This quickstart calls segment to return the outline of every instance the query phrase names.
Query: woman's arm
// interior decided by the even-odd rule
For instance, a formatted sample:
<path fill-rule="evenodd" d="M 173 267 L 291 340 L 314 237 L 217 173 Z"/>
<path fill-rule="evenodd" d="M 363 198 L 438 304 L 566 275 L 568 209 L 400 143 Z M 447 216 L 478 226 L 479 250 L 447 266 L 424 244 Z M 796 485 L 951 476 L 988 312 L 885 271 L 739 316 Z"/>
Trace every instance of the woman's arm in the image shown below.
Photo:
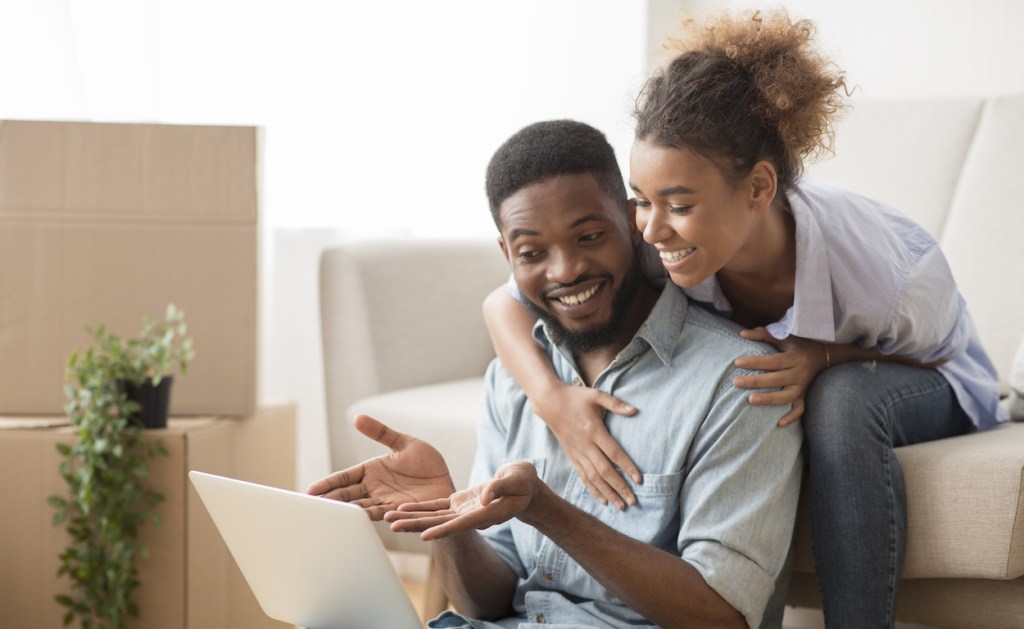
<path fill-rule="evenodd" d="M 484 318 L 497 355 L 531 401 L 534 411 L 551 429 L 568 455 L 580 477 L 593 495 L 604 504 L 612 503 L 620 510 L 637 503 L 635 496 L 615 466 L 638 483 L 642 477 L 634 463 L 607 431 L 603 421 L 604 410 L 626 416 L 635 414 L 635 409 L 604 392 L 587 387 L 574 387 L 557 378 L 545 353 L 533 339 L 532 332 L 537 317 L 510 295 L 505 286 L 500 286 L 487 296 L 483 305 Z"/>
<path fill-rule="evenodd" d="M 751 340 L 766 342 L 775 346 L 780 353 L 770 355 L 741 357 L 735 361 L 736 366 L 746 369 L 765 371 L 765 373 L 735 378 L 734 385 L 739 388 L 754 389 L 777 387 L 781 390 L 770 393 L 754 393 L 749 398 L 749 403 L 756 405 L 779 405 L 792 404 L 792 409 L 779 422 L 780 426 L 788 425 L 801 417 L 804 411 L 804 397 L 817 375 L 826 369 L 844 363 L 874 360 L 900 363 L 927 368 L 932 368 L 942 364 L 942 360 L 925 363 L 903 356 L 892 354 L 884 354 L 874 348 L 862 348 L 856 344 L 828 344 L 793 336 L 781 340 L 775 339 L 763 326 L 750 330 L 743 330 L 740 335 Z"/>

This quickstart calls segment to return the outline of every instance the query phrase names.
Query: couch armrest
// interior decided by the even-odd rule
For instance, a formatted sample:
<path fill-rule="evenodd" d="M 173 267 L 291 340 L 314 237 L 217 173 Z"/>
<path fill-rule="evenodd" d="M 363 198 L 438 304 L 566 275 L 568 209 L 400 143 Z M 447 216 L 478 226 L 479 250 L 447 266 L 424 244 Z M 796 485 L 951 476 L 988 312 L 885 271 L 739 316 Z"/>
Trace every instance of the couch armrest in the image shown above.
<path fill-rule="evenodd" d="M 485 296 L 508 278 L 508 267 L 494 240 L 387 240 L 349 243 L 323 252 L 320 263 L 320 301 L 327 418 L 331 444 L 332 465 L 336 470 L 353 463 L 347 445 L 349 417 L 344 417 L 345 409 L 358 400 L 389 391 L 482 375 L 494 353 L 482 319 L 481 306 Z"/>

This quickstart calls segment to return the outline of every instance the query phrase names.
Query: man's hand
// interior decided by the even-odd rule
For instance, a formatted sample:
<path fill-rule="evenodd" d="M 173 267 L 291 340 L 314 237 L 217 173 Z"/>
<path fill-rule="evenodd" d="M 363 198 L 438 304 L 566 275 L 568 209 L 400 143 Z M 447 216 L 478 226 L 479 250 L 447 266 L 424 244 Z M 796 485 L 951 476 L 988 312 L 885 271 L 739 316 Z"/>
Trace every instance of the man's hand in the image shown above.
<path fill-rule="evenodd" d="M 561 383 L 543 396 L 544 400 L 533 400 L 535 410 L 553 432 L 588 490 L 603 504 L 612 504 L 620 510 L 636 504 L 636 497 L 622 476 L 627 475 L 639 484 L 642 478 L 635 464 L 608 432 L 603 420 L 605 410 L 621 415 L 630 416 L 636 413 L 636 409 L 608 394 L 593 388 L 572 386 Z"/>
<path fill-rule="evenodd" d="M 364 435 L 390 448 L 391 452 L 330 475 L 311 484 L 307 489 L 307 493 L 346 502 L 362 507 L 372 520 L 381 520 L 386 512 L 394 510 L 402 503 L 431 501 L 451 495 L 454 488 L 447 466 L 441 454 L 429 444 L 413 437 L 393 430 L 370 416 L 361 414 L 354 418 L 355 427 Z"/>
<path fill-rule="evenodd" d="M 537 493 L 543 486 L 533 465 L 525 461 L 515 461 L 504 465 L 497 470 L 492 480 L 455 493 L 448 498 L 401 505 L 398 510 L 387 513 L 384 519 L 391 523 L 391 530 L 398 532 L 421 532 L 421 538 L 425 540 L 439 539 L 474 529 L 483 529 L 505 522 L 526 512 Z"/>
<path fill-rule="evenodd" d="M 751 394 L 748 401 L 754 405 L 779 405 L 792 404 L 792 410 L 777 422 L 779 426 L 787 425 L 802 417 L 805 408 L 804 398 L 813 380 L 827 365 L 827 349 L 824 344 L 794 336 L 781 340 L 775 339 L 763 326 L 754 329 L 741 331 L 741 337 L 751 340 L 766 342 L 776 347 L 780 353 L 770 355 L 741 357 L 735 361 L 736 366 L 747 369 L 767 371 L 767 373 L 750 376 L 737 377 L 733 384 L 739 388 L 782 388 L 779 392 Z"/>

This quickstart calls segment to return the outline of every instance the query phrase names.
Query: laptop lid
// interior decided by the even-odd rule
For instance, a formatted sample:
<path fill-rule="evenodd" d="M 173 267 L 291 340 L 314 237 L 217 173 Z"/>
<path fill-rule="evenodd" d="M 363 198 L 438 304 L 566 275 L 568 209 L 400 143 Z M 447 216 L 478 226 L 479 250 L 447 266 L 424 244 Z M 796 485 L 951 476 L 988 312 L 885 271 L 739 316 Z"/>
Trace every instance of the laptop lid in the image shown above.
<path fill-rule="evenodd" d="M 397 629 L 419 629 L 423 627 L 403 587 L 369 518 L 355 505 L 190 470 L 189 477 L 264 612 L 271 618 L 313 629 L 385 627 Z"/>

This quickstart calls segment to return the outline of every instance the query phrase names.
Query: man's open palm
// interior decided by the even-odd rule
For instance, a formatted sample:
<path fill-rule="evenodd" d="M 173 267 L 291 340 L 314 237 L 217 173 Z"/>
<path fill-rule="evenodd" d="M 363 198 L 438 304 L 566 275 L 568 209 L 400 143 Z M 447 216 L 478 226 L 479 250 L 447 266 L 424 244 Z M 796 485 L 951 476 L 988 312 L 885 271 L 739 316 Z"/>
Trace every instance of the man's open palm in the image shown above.
<path fill-rule="evenodd" d="M 363 508 L 372 520 L 381 520 L 386 512 L 394 510 L 402 503 L 429 501 L 449 497 L 455 490 L 446 464 L 441 454 L 428 443 L 392 429 L 368 415 L 357 415 L 354 420 L 355 427 L 367 437 L 390 448 L 391 452 L 330 475 L 310 485 L 306 493 L 352 503 Z"/>

